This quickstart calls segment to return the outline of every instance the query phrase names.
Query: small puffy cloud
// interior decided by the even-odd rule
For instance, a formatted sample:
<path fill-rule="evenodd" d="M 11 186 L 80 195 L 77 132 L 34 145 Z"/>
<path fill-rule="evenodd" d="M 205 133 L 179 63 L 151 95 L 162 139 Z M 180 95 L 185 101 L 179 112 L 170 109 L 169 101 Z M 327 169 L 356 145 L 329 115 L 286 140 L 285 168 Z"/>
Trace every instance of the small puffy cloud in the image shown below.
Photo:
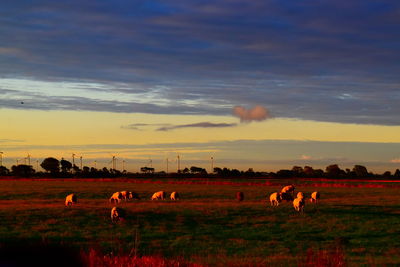
<path fill-rule="evenodd" d="M 307 155 L 301 155 L 301 159 L 304 160 L 308 160 L 312 159 L 312 157 Z"/>
<path fill-rule="evenodd" d="M 194 128 L 192 127 L 201 128 L 216 128 L 233 127 L 237 125 L 236 123 L 217 123 L 205 122 L 201 122 L 199 123 L 188 124 L 180 125 L 174 125 L 162 127 L 157 129 L 157 131 L 167 131 L 175 129 L 186 128 Z"/>
<path fill-rule="evenodd" d="M 396 158 L 389 161 L 392 163 L 400 163 L 400 158 Z"/>
<path fill-rule="evenodd" d="M 238 117 L 240 118 L 241 122 L 262 121 L 266 119 L 271 117 L 268 110 L 265 107 L 258 105 L 250 109 L 247 109 L 241 106 L 235 106 L 233 109 L 233 114 Z"/>

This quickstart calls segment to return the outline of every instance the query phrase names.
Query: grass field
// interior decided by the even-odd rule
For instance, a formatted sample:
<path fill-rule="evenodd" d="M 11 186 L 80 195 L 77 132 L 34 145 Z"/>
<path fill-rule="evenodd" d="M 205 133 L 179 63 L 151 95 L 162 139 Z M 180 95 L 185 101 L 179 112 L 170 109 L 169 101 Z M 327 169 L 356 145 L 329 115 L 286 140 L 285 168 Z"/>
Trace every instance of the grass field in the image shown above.
<path fill-rule="evenodd" d="M 0 242 L 3 246 L 20 242 L 29 243 L 54 244 L 78 248 L 88 252 L 93 250 L 102 255 L 117 255 L 156 256 L 171 260 L 175 259 L 207 266 L 251 266 L 255 265 L 306 266 L 319 262 L 320 266 L 334 266 L 344 262 L 347 266 L 370 265 L 400 265 L 400 201 L 399 188 L 377 183 L 373 185 L 363 182 L 361 187 L 355 186 L 353 182 L 346 186 L 334 187 L 335 183 L 322 183 L 320 188 L 315 180 L 310 184 L 297 182 L 296 190 L 306 193 L 307 199 L 312 191 L 321 191 L 321 202 L 317 207 L 307 201 L 304 214 L 297 214 L 290 203 L 283 203 L 274 209 L 265 201 L 272 192 L 279 191 L 283 184 L 293 182 L 280 180 L 271 181 L 259 180 L 253 183 L 234 182 L 213 184 L 177 181 L 171 180 L 167 183 L 152 181 L 129 183 L 121 181 L 65 180 L 38 181 L 37 180 L 0 180 Z M 107 200 L 114 191 L 130 190 L 139 193 L 143 200 L 118 204 L 129 212 L 124 222 L 113 224 L 110 219 L 111 204 Z M 176 202 L 168 201 L 149 201 L 152 193 L 160 190 L 180 192 L 182 200 Z M 78 204 L 69 208 L 64 206 L 65 195 L 74 192 L 78 197 Z M 242 203 L 235 200 L 236 191 L 244 191 L 245 199 Z"/>

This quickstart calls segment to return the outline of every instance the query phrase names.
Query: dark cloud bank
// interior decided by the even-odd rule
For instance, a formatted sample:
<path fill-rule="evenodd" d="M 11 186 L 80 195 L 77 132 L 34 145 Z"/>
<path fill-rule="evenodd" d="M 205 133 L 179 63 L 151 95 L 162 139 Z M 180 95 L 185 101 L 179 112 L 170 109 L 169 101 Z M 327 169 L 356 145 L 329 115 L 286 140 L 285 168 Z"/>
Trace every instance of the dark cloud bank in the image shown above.
<path fill-rule="evenodd" d="M 39 0 L 33 4 L 21 1 L 8 1 L 0 6 L 0 77 L 25 78 L 40 80 L 93 82 L 105 84 L 105 88 L 86 88 L 93 93 L 93 97 L 47 97 L 43 94 L 28 96 L 24 90 L 10 94 L 0 94 L 0 106 L 9 108 L 95 110 L 118 112 L 138 112 L 168 114 L 231 114 L 232 107 L 239 105 L 250 107 L 257 105 L 268 107 L 275 116 L 325 121 L 390 125 L 400 125 L 400 89 L 400 36 L 398 32 L 400 24 L 400 3 L 396 1 L 321 1 L 315 2 L 293 1 L 184 1 L 176 2 L 154 1 L 74 1 L 64 2 Z M 129 100 L 101 101 L 95 98 L 96 90 L 107 90 L 116 94 L 147 94 L 154 99 L 163 99 L 166 104 Z M 15 96 L 25 97 L 29 101 L 23 106 L 14 104 Z M 0 93 L 9 92 L 9 88 L 1 87 Z"/>

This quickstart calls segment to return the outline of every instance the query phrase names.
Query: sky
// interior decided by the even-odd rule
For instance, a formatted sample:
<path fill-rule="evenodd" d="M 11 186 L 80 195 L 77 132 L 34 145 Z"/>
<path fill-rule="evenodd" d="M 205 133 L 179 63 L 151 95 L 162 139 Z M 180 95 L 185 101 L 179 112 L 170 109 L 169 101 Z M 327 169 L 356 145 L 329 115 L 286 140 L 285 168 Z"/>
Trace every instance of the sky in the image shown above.
<path fill-rule="evenodd" d="M 344 169 L 360 164 L 375 172 L 392 171 L 400 167 L 400 63 L 400 2 L 392 0 L 283 1 L 279 0 L 165 1 L 135 1 L 129 0 L 101 1 L 4 1 L 0 6 L 0 148 L 5 166 L 26 162 L 29 153 L 34 168 L 47 156 L 71 160 L 73 152 L 86 166 L 111 167 L 111 156 L 117 156 L 117 168 L 137 171 L 144 166 L 151 166 L 158 170 L 176 171 L 178 154 L 183 167 L 198 166 L 210 170 L 212 166 L 270 171 L 308 165 L 323 169 L 330 164 L 337 164 Z"/>

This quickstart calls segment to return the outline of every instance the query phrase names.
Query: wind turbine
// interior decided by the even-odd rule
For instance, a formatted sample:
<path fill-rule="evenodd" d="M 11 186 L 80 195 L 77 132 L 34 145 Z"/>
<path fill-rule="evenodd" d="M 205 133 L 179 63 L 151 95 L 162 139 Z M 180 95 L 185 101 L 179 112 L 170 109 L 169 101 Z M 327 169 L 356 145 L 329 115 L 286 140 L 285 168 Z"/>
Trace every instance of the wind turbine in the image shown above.
<path fill-rule="evenodd" d="M 116 164 L 117 158 L 116 160 L 116 155 L 109 154 L 112 156 L 112 159 L 110 163 L 112 163 L 112 169 L 115 170 L 116 170 Z"/>
<path fill-rule="evenodd" d="M 178 170 L 178 174 L 180 171 L 180 156 L 178 153 L 177 158 Z"/>
<path fill-rule="evenodd" d="M 73 168 L 75 165 L 75 155 L 76 154 L 72 153 L 72 160 Z"/>

